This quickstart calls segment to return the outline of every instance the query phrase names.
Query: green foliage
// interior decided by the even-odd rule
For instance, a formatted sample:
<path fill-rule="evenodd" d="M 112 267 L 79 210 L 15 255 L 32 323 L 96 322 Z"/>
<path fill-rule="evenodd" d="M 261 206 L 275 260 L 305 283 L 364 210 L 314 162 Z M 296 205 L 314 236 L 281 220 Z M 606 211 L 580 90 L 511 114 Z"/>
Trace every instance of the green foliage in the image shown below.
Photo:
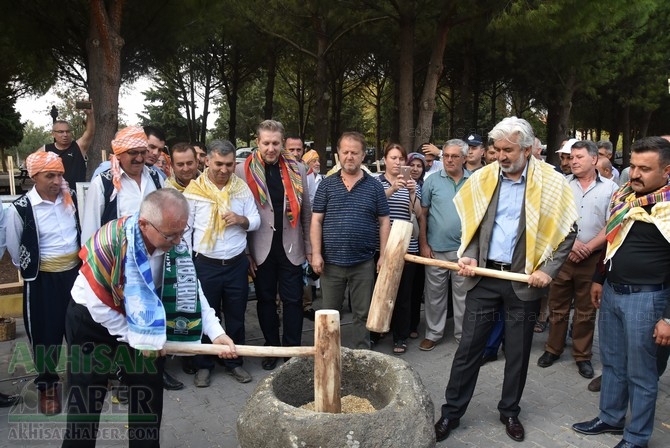
<path fill-rule="evenodd" d="M 633 132 L 643 132 L 652 112 L 667 104 L 668 59 L 670 3 L 663 0 L 577 0 L 545 1 L 392 0 L 334 2 L 327 0 L 149 0 L 126 3 L 121 35 L 124 40 L 122 67 L 124 81 L 150 72 L 154 86 L 144 93 L 147 103 L 141 120 L 164 127 L 170 139 L 193 140 L 202 136 L 204 106 L 218 113 L 218 120 L 209 135 L 252 143 L 255 127 L 265 114 L 266 100 L 272 105 L 272 117 L 281 120 L 288 131 L 312 140 L 328 126 L 315 124 L 317 104 L 328 104 L 329 143 L 344 129 L 360 129 L 376 147 L 399 136 L 399 81 L 402 70 L 413 70 L 415 120 L 426 74 L 437 23 L 446 16 L 451 26 L 438 89 L 432 139 L 437 143 L 475 129 L 482 135 L 503 117 L 514 113 L 528 119 L 544 142 L 557 108 L 572 105 L 569 128 L 617 132 L 623 107 L 630 111 Z M 8 97 L 31 91 L 43 91 L 57 76 L 68 81 L 59 118 L 70 119 L 78 136 L 83 129 L 80 117 L 70 104 L 84 92 L 71 93 L 73 85 L 85 86 L 87 62 L 88 0 L 37 0 L 17 3 L 12 13 L 0 18 L 0 50 L 13 62 L 0 67 L 0 85 L 9 85 Z M 401 16 L 414 22 L 413 67 L 399 65 Z M 662 120 L 651 119 L 653 132 L 670 131 Z M 325 82 L 317 83 L 317 61 L 325 64 Z M 317 102 L 318 86 L 325 87 L 327 102 Z"/>
<path fill-rule="evenodd" d="M 0 148 L 3 149 L 18 144 L 21 140 L 23 136 L 23 126 L 20 120 L 20 114 L 14 109 L 15 101 L 11 96 L 6 94 L 8 89 L 4 88 L 0 88 Z"/>
<path fill-rule="evenodd" d="M 23 137 L 19 144 L 9 148 L 9 154 L 12 155 L 18 154 L 20 160 L 24 160 L 30 154 L 38 149 L 42 146 L 53 141 L 50 130 L 44 128 L 38 127 L 30 121 L 28 121 L 23 128 Z M 17 167 L 19 162 L 16 162 Z"/>

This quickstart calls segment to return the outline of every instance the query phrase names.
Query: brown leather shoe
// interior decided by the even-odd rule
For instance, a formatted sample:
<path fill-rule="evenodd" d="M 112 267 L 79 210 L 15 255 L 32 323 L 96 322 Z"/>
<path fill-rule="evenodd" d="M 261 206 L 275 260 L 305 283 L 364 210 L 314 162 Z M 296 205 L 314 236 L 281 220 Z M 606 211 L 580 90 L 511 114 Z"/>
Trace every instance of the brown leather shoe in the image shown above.
<path fill-rule="evenodd" d="M 506 434 L 512 439 L 518 442 L 524 441 L 525 432 L 523 426 L 519 421 L 518 417 L 506 417 L 501 414 L 500 420 L 505 426 L 506 430 Z"/>
<path fill-rule="evenodd" d="M 61 413 L 61 403 L 59 391 L 57 385 L 55 385 L 50 388 L 43 391 L 41 390 L 38 391 L 39 397 L 39 412 L 46 415 L 55 415 Z"/>
<path fill-rule="evenodd" d="M 592 380 L 589 384 L 588 386 L 588 390 L 594 392 L 600 392 L 601 388 L 602 379 L 602 375 L 600 375 Z"/>
<path fill-rule="evenodd" d="M 419 345 L 419 349 L 423 351 L 430 351 L 434 349 L 437 344 L 436 342 L 428 339 L 423 339 Z"/>

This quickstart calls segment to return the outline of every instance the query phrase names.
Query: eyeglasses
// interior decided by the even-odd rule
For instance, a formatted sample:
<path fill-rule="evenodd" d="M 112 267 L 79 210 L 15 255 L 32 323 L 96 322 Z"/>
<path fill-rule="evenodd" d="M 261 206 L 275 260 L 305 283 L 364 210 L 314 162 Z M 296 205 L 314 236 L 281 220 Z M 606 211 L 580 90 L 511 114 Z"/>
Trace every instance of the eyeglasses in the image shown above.
<path fill-rule="evenodd" d="M 127 153 L 126 154 L 132 158 L 134 158 L 140 155 L 143 157 L 145 157 L 148 152 L 147 150 L 137 151 L 139 150 L 129 150 L 125 152 Z"/>
<path fill-rule="evenodd" d="M 184 234 L 190 230 L 190 226 L 188 225 L 180 232 L 174 234 L 168 235 L 167 235 L 158 229 L 154 224 L 147 220 L 148 223 L 167 241 L 171 241 L 177 238 L 181 239 L 181 238 Z"/>

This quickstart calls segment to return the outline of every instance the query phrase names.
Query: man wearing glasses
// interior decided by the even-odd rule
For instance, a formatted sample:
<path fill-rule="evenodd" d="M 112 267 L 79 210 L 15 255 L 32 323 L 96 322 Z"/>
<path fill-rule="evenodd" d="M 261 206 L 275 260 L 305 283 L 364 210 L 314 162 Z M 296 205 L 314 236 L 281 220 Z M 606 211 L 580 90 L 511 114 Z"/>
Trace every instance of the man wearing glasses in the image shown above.
<path fill-rule="evenodd" d="M 111 168 L 104 171 L 98 176 L 94 177 L 87 193 L 84 207 L 85 211 L 82 221 L 82 242 L 87 241 L 97 229 L 111 220 L 130 215 L 138 211 L 143 198 L 151 192 L 163 187 L 163 181 L 156 172 L 145 165 L 146 158 L 148 154 L 148 141 L 143 127 L 133 126 L 118 131 L 111 144 L 114 155 L 111 158 Z"/>
<path fill-rule="evenodd" d="M 235 147 L 227 140 L 214 140 L 208 146 L 207 167 L 202 175 L 189 183 L 184 192 L 190 207 L 188 224 L 192 227 L 183 237 L 192 249 L 197 276 L 211 307 L 218 312 L 222 312 L 227 333 L 236 344 L 245 344 L 245 317 L 249 287 L 247 275 L 250 263 L 245 253 L 247 242 L 247 233 L 257 230 L 260 225 L 260 217 L 251 191 L 244 181 L 235 175 Z M 214 367 L 214 357 L 197 355 L 193 362 L 196 372 L 194 383 L 196 387 L 209 387 L 210 375 Z M 252 378 L 244 368 L 242 358 L 224 360 L 225 371 L 241 383 L 251 382 Z"/>
<path fill-rule="evenodd" d="M 452 139 L 445 143 L 442 151 L 443 169 L 426 179 L 422 188 L 421 203 L 425 219 L 420 221 L 420 231 L 419 240 L 421 256 L 454 262 L 458 261 L 457 250 L 461 241 L 461 224 L 453 202 L 453 198 L 470 176 L 470 172 L 463 167 L 468 153 L 468 144 L 461 139 Z M 463 286 L 464 278 L 442 267 L 426 266 L 425 273 L 425 314 L 426 326 L 425 337 L 419 346 L 420 350 L 431 351 L 443 337 L 447 319 L 449 281 L 452 289 L 454 326 L 454 337 L 458 343 L 461 337 L 466 291 Z"/>
<path fill-rule="evenodd" d="M 205 335 L 215 344 L 226 345 L 217 356 L 224 358 L 236 358 L 236 347 L 221 327 L 215 310 L 210 308 L 196 277 L 191 255 L 182 237 L 187 230 L 189 207 L 182 194 L 173 189 L 161 189 L 150 194 L 143 200 L 137 213 L 105 224 L 84 246 L 79 254 L 83 263 L 72 289 L 72 297 L 64 320 L 71 361 L 68 365 L 69 391 L 67 428 L 62 447 L 95 445 L 99 419 L 107 391 L 109 365 L 115 361 L 122 369 L 124 379 L 129 387 L 128 426 L 127 436 L 131 446 L 158 446 L 163 405 L 163 382 L 161 378 L 165 365 L 165 341 L 195 344 Z"/>
<path fill-rule="evenodd" d="M 76 182 L 86 182 L 86 166 L 87 152 L 93 139 L 95 127 L 93 109 L 82 109 L 86 115 L 86 127 L 84 132 L 80 138 L 74 141 L 71 125 L 66 121 L 58 120 L 53 123 L 52 130 L 52 135 L 55 142 L 44 145 L 41 150 L 58 154 L 62 159 L 65 170 L 64 178 L 69 184 L 71 188 L 76 189 Z"/>

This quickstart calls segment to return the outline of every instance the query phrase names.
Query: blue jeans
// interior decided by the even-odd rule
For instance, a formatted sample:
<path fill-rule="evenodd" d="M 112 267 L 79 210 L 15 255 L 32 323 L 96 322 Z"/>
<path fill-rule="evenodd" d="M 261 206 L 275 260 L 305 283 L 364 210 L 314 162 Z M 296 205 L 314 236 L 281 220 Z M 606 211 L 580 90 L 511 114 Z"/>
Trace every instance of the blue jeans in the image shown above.
<path fill-rule="evenodd" d="M 494 315 L 495 321 L 496 322 L 489 335 L 484 353 L 484 356 L 496 356 L 504 338 L 504 327 L 505 323 L 504 314 L 504 307 L 501 307 L 498 313 Z"/>
<path fill-rule="evenodd" d="M 661 317 L 670 296 L 670 289 L 653 292 L 645 292 L 630 294 L 617 294 L 605 281 L 598 321 L 599 329 L 601 360 L 603 365 L 602 386 L 600 396 L 600 419 L 609 425 L 623 426 L 629 404 L 631 412 L 630 420 L 624 431 L 624 440 L 645 447 L 652 435 L 658 387 L 657 346 L 652 336 L 656 324 Z"/>

